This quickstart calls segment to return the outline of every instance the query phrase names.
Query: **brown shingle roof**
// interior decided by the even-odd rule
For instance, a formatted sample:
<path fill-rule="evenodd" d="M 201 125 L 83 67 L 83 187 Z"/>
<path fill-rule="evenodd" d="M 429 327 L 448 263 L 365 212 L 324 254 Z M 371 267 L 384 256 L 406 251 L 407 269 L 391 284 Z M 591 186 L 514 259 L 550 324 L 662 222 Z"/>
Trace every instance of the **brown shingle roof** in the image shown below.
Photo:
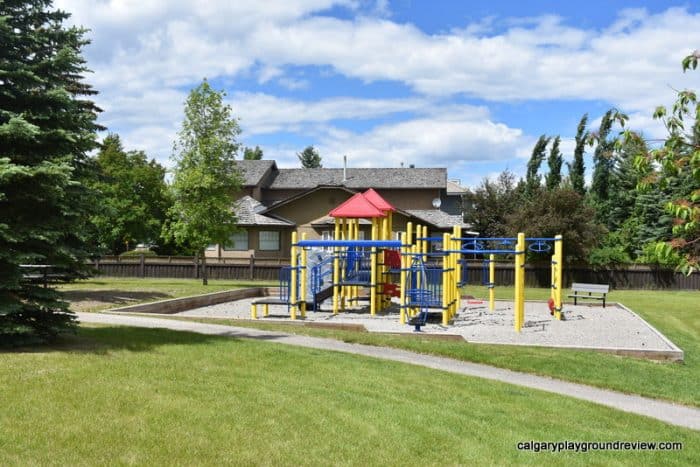
<path fill-rule="evenodd" d="M 471 228 L 471 225 L 464 223 L 461 215 L 453 215 L 437 209 L 428 210 L 406 209 L 405 212 L 418 219 L 433 225 L 439 228 L 450 228 L 457 225 L 467 229 Z"/>
<path fill-rule="evenodd" d="M 351 189 L 382 188 L 435 188 L 444 189 L 446 185 L 447 173 L 446 168 L 347 168 L 347 179 L 343 182 L 343 169 L 321 169 L 280 169 L 276 177 L 269 186 L 270 189 L 307 189 L 322 185 L 344 186 Z"/>
<path fill-rule="evenodd" d="M 243 180 L 243 186 L 254 186 L 259 184 L 267 171 L 272 167 L 276 167 L 275 161 L 271 160 L 238 160 L 236 163 L 241 173 Z"/>
<path fill-rule="evenodd" d="M 261 203 L 249 196 L 245 196 L 235 202 L 233 209 L 238 219 L 238 224 L 244 226 L 262 225 L 271 226 L 294 226 L 294 223 L 280 218 L 259 214 L 266 208 Z"/>

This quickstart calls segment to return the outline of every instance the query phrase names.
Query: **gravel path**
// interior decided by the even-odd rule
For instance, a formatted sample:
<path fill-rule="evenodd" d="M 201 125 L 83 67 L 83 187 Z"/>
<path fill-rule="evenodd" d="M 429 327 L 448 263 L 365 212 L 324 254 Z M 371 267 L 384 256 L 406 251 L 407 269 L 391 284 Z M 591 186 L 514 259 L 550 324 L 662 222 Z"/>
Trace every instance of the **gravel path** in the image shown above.
<path fill-rule="evenodd" d="M 401 362 L 459 374 L 493 380 L 568 396 L 614 408 L 620 410 L 653 418 L 675 425 L 700 430 L 700 409 L 680 405 L 672 403 L 588 386 L 489 366 L 440 357 L 418 354 L 403 350 L 342 342 L 333 340 L 228 326 L 137 316 L 88 313 L 77 313 L 81 322 L 153 328 L 160 328 L 231 337 L 257 339 L 284 344 L 324 350 L 336 351 Z"/>

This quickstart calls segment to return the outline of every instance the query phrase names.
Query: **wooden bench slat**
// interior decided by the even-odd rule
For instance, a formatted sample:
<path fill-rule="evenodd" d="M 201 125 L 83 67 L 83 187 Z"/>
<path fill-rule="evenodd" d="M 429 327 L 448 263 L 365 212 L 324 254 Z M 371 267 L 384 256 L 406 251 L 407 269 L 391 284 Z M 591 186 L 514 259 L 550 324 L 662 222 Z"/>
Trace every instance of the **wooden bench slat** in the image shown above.
<path fill-rule="evenodd" d="M 578 299 L 589 299 L 602 300 L 604 308 L 606 303 L 606 296 L 609 291 L 609 285 L 606 284 L 573 283 L 571 288 L 574 293 L 567 296 L 570 298 L 574 298 L 574 304 L 576 305 Z M 600 295 L 591 295 L 595 293 Z"/>

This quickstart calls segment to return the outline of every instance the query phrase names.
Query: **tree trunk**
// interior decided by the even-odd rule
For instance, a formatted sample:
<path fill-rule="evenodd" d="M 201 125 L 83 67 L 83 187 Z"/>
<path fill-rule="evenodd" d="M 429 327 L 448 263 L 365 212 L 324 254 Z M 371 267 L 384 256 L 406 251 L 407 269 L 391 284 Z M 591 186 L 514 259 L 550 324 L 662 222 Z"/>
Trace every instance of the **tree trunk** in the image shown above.
<path fill-rule="evenodd" d="M 206 260 L 206 254 L 205 250 L 203 250 L 201 255 L 202 263 L 202 268 L 201 273 L 202 275 L 203 285 L 208 285 L 208 274 Z"/>

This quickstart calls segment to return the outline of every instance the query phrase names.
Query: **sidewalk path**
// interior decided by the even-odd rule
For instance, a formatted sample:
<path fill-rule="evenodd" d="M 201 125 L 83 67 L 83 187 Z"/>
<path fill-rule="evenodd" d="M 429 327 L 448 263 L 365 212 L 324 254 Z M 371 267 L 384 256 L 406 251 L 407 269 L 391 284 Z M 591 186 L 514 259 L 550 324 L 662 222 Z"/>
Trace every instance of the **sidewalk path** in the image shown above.
<path fill-rule="evenodd" d="M 596 403 L 623 411 L 650 417 L 678 426 L 700 430 L 700 409 L 690 407 L 640 396 L 626 394 L 565 381 L 442 357 L 420 354 L 393 348 L 347 343 L 330 339 L 280 333 L 238 327 L 150 317 L 91 313 L 77 313 L 80 322 L 152 328 L 160 328 L 204 334 L 240 338 L 257 339 L 284 344 L 317 349 L 349 353 L 421 366 L 453 373 L 493 380 L 554 393 Z"/>

